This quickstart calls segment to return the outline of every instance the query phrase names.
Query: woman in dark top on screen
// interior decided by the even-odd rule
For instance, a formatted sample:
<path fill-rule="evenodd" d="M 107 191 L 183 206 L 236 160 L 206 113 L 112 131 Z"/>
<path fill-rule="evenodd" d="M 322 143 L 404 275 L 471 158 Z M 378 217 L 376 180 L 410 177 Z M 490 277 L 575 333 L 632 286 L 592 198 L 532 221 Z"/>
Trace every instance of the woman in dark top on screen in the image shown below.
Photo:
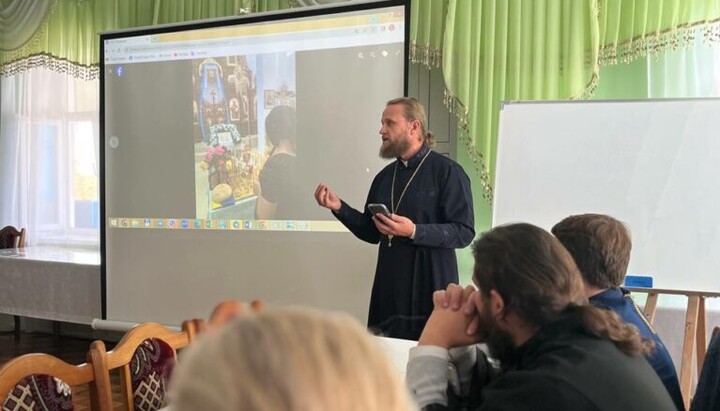
<path fill-rule="evenodd" d="M 265 130 L 267 138 L 273 147 L 269 157 L 265 163 L 259 174 L 260 189 L 257 201 L 255 213 L 257 219 L 279 220 L 288 219 L 288 215 L 291 211 L 293 194 L 296 190 L 296 183 L 295 178 L 297 165 L 296 152 L 296 117 L 295 110 L 288 106 L 277 106 L 270 111 L 265 120 Z"/>

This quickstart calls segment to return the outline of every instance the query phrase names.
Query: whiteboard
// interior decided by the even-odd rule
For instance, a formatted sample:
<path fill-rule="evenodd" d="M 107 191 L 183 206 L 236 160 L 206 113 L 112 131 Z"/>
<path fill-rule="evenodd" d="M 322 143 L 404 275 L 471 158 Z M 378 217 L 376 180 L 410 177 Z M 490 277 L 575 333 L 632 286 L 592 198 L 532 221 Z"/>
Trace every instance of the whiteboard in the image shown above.
<path fill-rule="evenodd" d="M 716 99 L 674 100 L 551 102 L 513 102 L 504 104 L 500 113 L 493 221 L 493 225 L 523 221 L 549 229 L 566 216 L 584 213 L 608 214 L 628 224 L 632 233 L 633 245 L 628 275 L 651 275 L 655 288 L 720 292 L 720 100 Z"/>

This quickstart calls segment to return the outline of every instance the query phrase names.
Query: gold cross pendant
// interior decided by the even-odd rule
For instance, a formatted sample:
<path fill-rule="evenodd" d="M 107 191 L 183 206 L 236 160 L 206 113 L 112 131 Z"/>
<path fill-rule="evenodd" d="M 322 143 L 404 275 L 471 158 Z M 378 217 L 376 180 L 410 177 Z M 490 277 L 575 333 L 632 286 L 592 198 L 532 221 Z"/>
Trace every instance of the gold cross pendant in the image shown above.
<path fill-rule="evenodd" d="M 388 236 L 388 247 L 391 247 L 392 246 L 392 242 L 393 236 L 394 235 L 390 234 Z"/>

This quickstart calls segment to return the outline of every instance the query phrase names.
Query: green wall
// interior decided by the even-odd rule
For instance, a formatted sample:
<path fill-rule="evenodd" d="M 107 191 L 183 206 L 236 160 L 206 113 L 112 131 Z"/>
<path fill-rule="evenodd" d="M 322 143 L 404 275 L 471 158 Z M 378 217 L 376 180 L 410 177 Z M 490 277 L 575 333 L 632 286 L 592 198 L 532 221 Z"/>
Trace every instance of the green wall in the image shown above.
<path fill-rule="evenodd" d="M 646 99 L 648 96 L 648 73 L 647 58 L 640 58 L 630 63 L 607 66 L 603 66 L 600 72 L 598 85 L 591 100 L 610 100 L 633 99 Z"/>
<path fill-rule="evenodd" d="M 480 175 L 475 169 L 475 165 L 468 154 L 466 145 L 458 140 L 456 157 L 457 161 L 463 168 L 470 178 L 473 195 L 476 239 L 481 234 L 489 229 L 491 225 L 491 207 L 482 196 L 482 187 Z M 472 273 L 474 263 L 470 245 L 464 249 L 458 250 L 457 253 L 459 269 L 460 284 L 466 285 L 471 283 Z"/>

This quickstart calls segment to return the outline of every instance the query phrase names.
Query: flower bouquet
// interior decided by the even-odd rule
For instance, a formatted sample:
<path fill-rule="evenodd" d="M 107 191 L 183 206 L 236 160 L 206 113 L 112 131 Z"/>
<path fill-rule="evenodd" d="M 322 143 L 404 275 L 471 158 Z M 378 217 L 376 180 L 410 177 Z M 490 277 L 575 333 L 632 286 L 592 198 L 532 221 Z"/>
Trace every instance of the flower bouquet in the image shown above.
<path fill-rule="evenodd" d="M 235 185 L 235 166 L 232 153 L 224 145 L 208 146 L 204 159 L 199 164 L 201 169 L 208 171 L 209 185 L 211 190 L 215 188 L 218 184 L 227 184 L 233 188 Z"/>

